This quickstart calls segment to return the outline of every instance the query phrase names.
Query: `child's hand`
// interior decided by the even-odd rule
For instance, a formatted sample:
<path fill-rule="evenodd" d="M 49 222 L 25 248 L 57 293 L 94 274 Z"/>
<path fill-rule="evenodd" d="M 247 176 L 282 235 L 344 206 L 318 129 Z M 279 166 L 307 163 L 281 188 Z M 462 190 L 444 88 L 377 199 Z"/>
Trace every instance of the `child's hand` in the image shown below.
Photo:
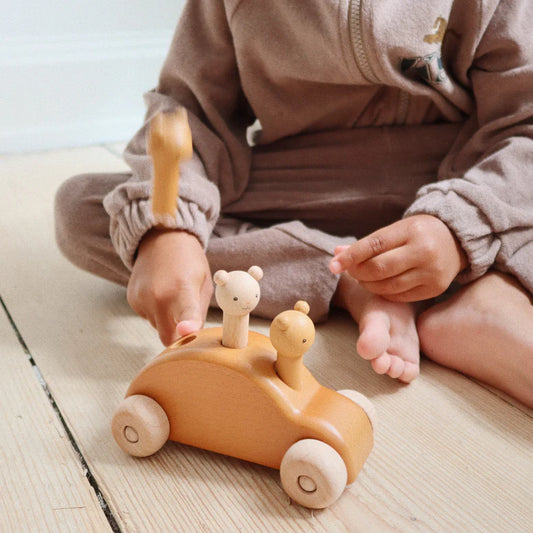
<path fill-rule="evenodd" d="M 449 228 L 438 218 L 428 215 L 415 215 L 382 228 L 349 246 L 335 248 L 335 255 L 330 264 L 330 270 L 334 273 L 346 272 L 359 281 L 362 286 L 371 292 L 382 296 L 392 301 L 410 302 L 434 297 L 444 292 L 459 272 L 468 265 L 466 256 Z"/>
<path fill-rule="evenodd" d="M 139 246 L 138 253 L 127 288 L 127 299 L 132 308 L 142 317 L 147 319 L 157 330 L 163 344 L 169 345 L 181 336 L 200 329 L 203 325 L 213 290 L 210 269 L 204 252 L 196 237 L 183 231 L 153 229 L 146 234 Z"/>

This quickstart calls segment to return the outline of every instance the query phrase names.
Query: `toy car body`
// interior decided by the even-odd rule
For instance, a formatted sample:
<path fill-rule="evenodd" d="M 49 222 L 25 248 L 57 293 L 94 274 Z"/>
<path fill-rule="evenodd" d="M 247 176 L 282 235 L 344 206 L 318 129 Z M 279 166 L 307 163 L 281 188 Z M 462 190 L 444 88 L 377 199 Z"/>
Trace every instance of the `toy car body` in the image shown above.
<path fill-rule="evenodd" d="M 365 462 L 373 446 L 371 410 L 366 399 L 353 391 L 341 394 L 321 386 L 307 369 L 303 367 L 301 390 L 294 390 L 277 375 L 275 366 L 277 353 L 268 337 L 251 331 L 248 345 L 243 348 L 229 348 L 222 345 L 222 328 L 207 328 L 182 338 L 146 365 L 130 385 L 123 403 L 116 412 L 113 422 L 113 433 L 120 447 L 132 455 L 145 456 L 156 452 L 168 439 L 281 470 L 282 484 L 292 498 L 308 507 L 326 507 L 340 495 L 338 486 L 334 491 L 335 495 L 324 498 L 323 492 L 331 493 L 331 487 L 321 490 L 324 483 L 306 471 L 294 476 L 296 495 L 284 483 L 284 461 L 294 464 L 294 459 L 287 459 L 289 450 L 302 441 L 326 449 L 333 459 L 326 459 L 325 471 L 341 470 L 341 480 L 336 482 L 342 492 L 346 484 L 352 483 Z M 300 455 L 310 452 L 296 452 L 296 462 L 300 461 Z"/>
<path fill-rule="evenodd" d="M 297 502 L 309 507 L 326 507 L 339 497 L 347 483 L 353 482 L 373 447 L 372 408 L 368 400 L 354 391 L 335 392 L 321 386 L 303 365 L 302 359 L 315 337 L 314 325 L 308 316 L 309 304 L 299 301 L 293 309 L 279 314 L 271 323 L 270 338 L 248 330 L 249 315 L 259 301 L 260 289 L 258 282 L 264 274 L 259 266 L 252 266 L 247 272 L 218 270 L 214 275 L 216 300 L 223 312 L 223 328 L 204 329 L 179 340 L 150 362 L 131 383 L 124 400 L 115 413 L 112 423 L 113 436 L 121 448 L 132 455 L 145 456 L 155 453 L 169 439 L 279 469 L 284 490 Z M 192 156 L 192 138 L 184 108 L 172 113 L 163 113 L 152 117 L 148 145 L 154 168 L 152 211 L 155 220 L 164 226 L 175 217 L 181 159 Z"/>

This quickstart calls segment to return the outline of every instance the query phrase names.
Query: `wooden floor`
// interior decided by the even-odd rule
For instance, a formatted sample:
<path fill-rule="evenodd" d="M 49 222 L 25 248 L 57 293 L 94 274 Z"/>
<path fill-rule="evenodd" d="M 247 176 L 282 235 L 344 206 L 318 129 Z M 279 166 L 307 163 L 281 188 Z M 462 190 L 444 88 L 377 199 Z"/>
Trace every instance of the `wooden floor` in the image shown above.
<path fill-rule="evenodd" d="M 170 442 L 152 458 L 135 459 L 125 455 L 112 440 L 109 422 L 131 379 L 162 348 L 153 329 L 129 309 L 123 289 L 81 271 L 69 264 L 55 248 L 52 207 L 55 190 L 64 179 L 79 172 L 123 170 L 118 145 L 0 157 L 0 184 L 3 197 L 0 218 L 0 396 L 0 532 L 173 532 L 388 532 L 533 532 L 533 412 L 460 375 L 424 360 L 420 379 L 404 387 L 385 377 L 377 377 L 355 353 L 356 327 L 341 313 L 317 329 L 317 339 L 305 362 L 320 382 L 334 389 L 353 388 L 373 399 L 379 418 L 374 450 L 357 480 L 329 510 L 311 512 L 291 502 L 280 487 L 279 472 Z M 269 324 L 252 320 L 252 328 L 265 333 Z M 213 311 L 208 321 L 218 324 L 221 316 Z"/>

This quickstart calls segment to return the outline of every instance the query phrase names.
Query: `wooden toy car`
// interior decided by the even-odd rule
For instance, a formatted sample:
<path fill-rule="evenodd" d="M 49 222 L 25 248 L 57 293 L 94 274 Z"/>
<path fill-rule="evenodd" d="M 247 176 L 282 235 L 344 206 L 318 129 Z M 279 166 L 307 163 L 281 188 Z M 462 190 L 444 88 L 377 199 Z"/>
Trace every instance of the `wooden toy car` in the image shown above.
<path fill-rule="evenodd" d="M 123 450 L 134 456 L 146 456 L 157 452 L 168 439 L 275 468 L 280 470 L 282 486 L 291 498 L 302 505 L 312 508 L 326 508 L 339 497 L 347 484 L 352 483 L 365 462 L 373 446 L 373 407 L 364 396 L 354 391 L 335 392 L 320 385 L 302 363 L 303 354 L 312 345 L 315 334 L 314 325 L 307 315 L 309 307 L 305 302 L 298 302 L 294 309 L 281 313 L 272 322 L 270 337 L 251 331 L 244 347 L 235 348 L 223 344 L 223 328 L 215 327 L 201 330 L 180 339 L 147 364 L 131 384 L 124 400 L 114 415 L 112 429 L 116 441 Z"/>
<path fill-rule="evenodd" d="M 262 270 L 255 265 L 247 271 L 215 272 L 216 300 L 223 311 L 223 327 L 204 329 L 180 339 L 145 366 L 131 384 L 123 401 L 114 414 L 111 428 L 115 439 L 124 451 L 135 456 L 148 456 L 158 451 L 168 439 L 279 469 L 284 490 L 297 502 L 311 508 L 325 508 L 339 497 L 347 483 L 353 483 L 373 447 L 373 407 L 364 396 L 354 391 L 335 392 L 320 385 L 303 364 L 303 356 L 313 343 L 315 335 L 314 325 L 308 316 L 309 306 L 304 302 L 298 302 L 293 310 L 283 311 L 272 321 L 269 337 L 248 330 L 250 312 L 259 301 Z M 154 166 L 152 208 L 154 219 L 161 225 L 171 227 L 176 211 L 180 160 L 192 155 L 192 141 L 185 110 L 181 108 L 174 113 L 164 113 L 152 118 L 148 143 Z"/>

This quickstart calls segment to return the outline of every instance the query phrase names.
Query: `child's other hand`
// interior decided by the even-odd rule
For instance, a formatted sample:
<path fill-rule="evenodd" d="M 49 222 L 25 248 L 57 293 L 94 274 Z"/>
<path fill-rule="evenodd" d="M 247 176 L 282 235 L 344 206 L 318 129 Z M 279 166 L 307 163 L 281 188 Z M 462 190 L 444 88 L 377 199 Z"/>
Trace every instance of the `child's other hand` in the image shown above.
<path fill-rule="evenodd" d="M 204 251 L 196 237 L 184 231 L 152 229 L 142 238 L 127 289 L 127 299 L 132 308 L 142 317 L 147 319 L 158 332 L 163 344 L 169 345 L 180 337 L 201 328 L 205 319 L 213 289 L 210 270 Z"/>
<path fill-rule="evenodd" d="M 334 273 L 347 272 L 369 291 L 393 301 L 412 302 L 434 297 L 445 291 L 459 272 L 467 266 L 466 256 L 450 229 L 439 219 L 429 215 L 415 215 L 382 228 L 349 246 L 338 247 L 330 264 L 330 270 Z"/>

